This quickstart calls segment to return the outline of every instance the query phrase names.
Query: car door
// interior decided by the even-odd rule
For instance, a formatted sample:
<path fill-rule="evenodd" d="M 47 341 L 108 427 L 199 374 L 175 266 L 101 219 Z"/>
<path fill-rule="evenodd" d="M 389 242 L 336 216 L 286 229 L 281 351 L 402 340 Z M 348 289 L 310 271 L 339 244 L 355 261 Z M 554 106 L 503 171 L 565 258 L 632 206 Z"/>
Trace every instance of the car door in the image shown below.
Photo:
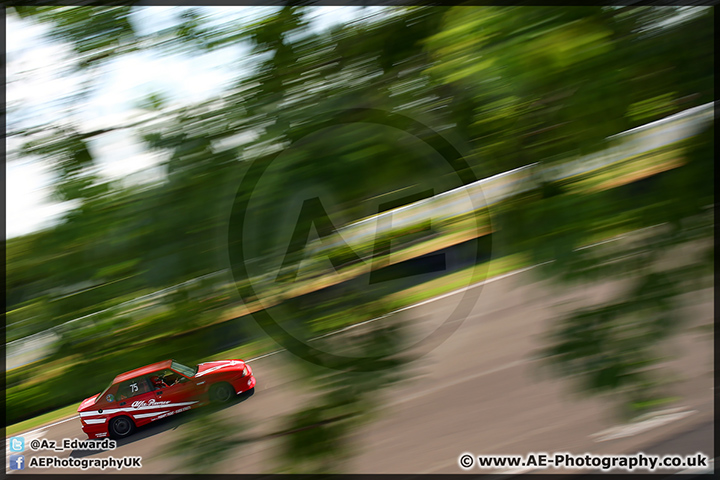
<path fill-rule="evenodd" d="M 172 385 L 156 389 L 154 393 L 157 401 L 161 402 L 170 409 L 170 415 L 183 411 L 188 410 L 198 405 L 199 396 L 198 389 L 194 382 L 178 373 L 171 370 L 166 370 L 160 375 L 166 380 L 170 378 L 177 381 L 171 382 Z"/>
<path fill-rule="evenodd" d="M 150 422 L 158 415 L 160 414 L 154 403 L 155 396 L 148 380 L 148 376 L 143 376 L 131 379 L 121 383 L 119 386 L 116 400 L 118 408 L 118 415 L 122 414 L 129 415 L 133 420 L 136 426 L 141 426 Z"/>

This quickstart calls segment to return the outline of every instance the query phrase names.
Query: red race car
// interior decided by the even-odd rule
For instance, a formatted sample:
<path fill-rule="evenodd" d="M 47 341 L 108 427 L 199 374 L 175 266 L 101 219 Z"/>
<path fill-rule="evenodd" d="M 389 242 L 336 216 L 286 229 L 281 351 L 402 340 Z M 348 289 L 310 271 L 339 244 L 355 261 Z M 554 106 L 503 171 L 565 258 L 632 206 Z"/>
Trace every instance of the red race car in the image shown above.
<path fill-rule="evenodd" d="M 238 395 L 249 395 L 253 393 L 256 382 L 251 369 L 244 361 L 237 359 L 202 363 L 193 368 L 181 364 L 173 360 L 162 361 L 118 375 L 104 392 L 85 399 L 78 408 L 83 430 L 90 439 L 101 438 L 109 436 L 117 439 L 130 435 L 136 428 L 177 413 L 208 404 L 210 401 L 226 402 Z"/>

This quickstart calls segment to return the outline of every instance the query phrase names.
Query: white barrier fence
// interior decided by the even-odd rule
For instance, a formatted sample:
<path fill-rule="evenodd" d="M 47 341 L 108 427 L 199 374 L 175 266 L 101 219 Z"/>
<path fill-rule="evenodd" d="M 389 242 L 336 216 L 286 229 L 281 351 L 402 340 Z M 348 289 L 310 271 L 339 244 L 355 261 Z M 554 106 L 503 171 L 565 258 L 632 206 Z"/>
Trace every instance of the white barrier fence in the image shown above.
<path fill-rule="evenodd" d="M 411 226 L 425 219 L 432 219 L 437 221 L 472 212 L 477 209 L 494 204 L 510 196 L 534 187 L 531 176 L 537 166 L 542 169 L 540 175 L 548 180 L 560 180 L 607 167 L 639 154 L 672 144 L 698 134 L 714 120 L 714 103 L 695 107 L 657 121 L 613 136 L 608 138 L 611 148 L 550 167 L 544 167 L 537 163 L 515 169 L 400 207 L 379 214 L 348 225 L 338 230 L 340 237 L 334 240 L 325 238 L 323 242 L 324 246 L 314 246 L 320 251 L 341 245 L 341 239 L 350 246 L 370 241 L 379 233 Z M 392 217 L 392 222 L 384 221 L 387 217 Z"/>

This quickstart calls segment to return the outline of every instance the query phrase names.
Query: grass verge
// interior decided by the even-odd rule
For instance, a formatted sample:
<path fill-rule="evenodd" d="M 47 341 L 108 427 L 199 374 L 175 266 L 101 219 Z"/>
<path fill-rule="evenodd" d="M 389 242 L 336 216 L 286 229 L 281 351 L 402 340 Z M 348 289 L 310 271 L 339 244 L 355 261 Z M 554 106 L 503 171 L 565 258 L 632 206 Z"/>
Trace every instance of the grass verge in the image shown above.
<path fill-rule="evenodd" d="M 48 413 L 11 425 L 6 428 L 6 436 L 12 436 L 36 428 L 40 426 L 77 415 L 77 408 L 80 402 L 80 399 L 76 404 L 70 405 Z"/>

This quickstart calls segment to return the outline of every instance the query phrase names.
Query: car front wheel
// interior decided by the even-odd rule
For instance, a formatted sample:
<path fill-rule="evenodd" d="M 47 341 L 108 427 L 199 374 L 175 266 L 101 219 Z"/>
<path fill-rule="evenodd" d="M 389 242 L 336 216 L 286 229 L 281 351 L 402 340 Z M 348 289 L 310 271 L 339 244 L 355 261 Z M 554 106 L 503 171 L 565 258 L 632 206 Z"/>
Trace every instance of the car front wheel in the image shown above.
<path fill-rule="evenodd" d="M 129 417 L 125 416 L 120 416 L 111 420 L 109 427 L 111 437 L 118 439 L 124 438 L 128 436 L 133 432 L 135 428 L 135 424 Z"/>
<path fill-rule="evenodd" d="M 227 402 L 234 397 L 235 393 L 233 388 L 229 384 L 225 383 L 219 383 L 212 386 L 210 393 L 210 397 L 213 402 L 222 403 Z"/>

